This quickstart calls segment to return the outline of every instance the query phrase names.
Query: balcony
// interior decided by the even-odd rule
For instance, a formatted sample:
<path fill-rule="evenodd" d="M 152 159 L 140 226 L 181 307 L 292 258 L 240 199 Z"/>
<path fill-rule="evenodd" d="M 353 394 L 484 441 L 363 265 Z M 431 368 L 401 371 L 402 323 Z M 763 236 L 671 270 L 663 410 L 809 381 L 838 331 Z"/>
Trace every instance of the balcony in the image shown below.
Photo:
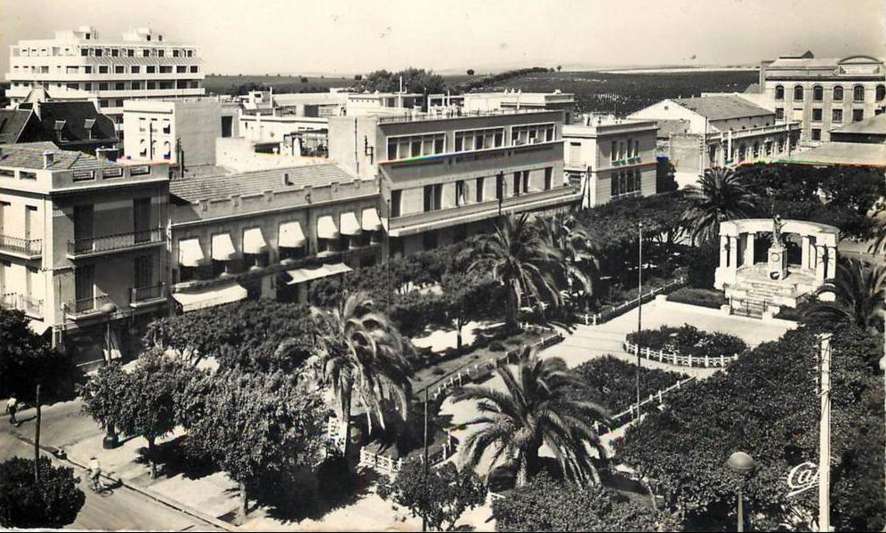
<path fill-rule="evenodd" d="M 101 308 L 107 303 L 113 303 L 110 297 L 104 294 L 99 294 L 94 296 L 75 300 L 69 304 L 63 304 L 65 314 L 69 319 L 76 320 L 89 318 L 93 318 L 103 315 Z"/>
<path fill-rule="evenodd" d="M 4 235 L 0 235 L 0 252 L 27 258 L 32 259 L 39 258 L 42 254 L 42 239 L 25 239 Z"/>
<path fill-rule="evenodd" d="M 143 287 L 134 287 L 130 289 L 130 307 L 135 308 L 140 308 L 159 303 L 165 302 L 167 294 L 166 286 L 163 282 L 162 284 Z"/>
<path fill-rule="evenodd" d="M 34 298 L 29 296 L 15 293 L 7 293 L 0 296 L 0 306 L 6 309 L 23 311 L 28 317 L 41 319 L 43 316 L 43 300 Z"/>
<path fill-rule="evenodd" d="M 141 249 L 161 245 L 165 240 L 165 232 L 161 227 L 149 230 L 123 233 L 99 237 L 77 239 L 68 243 L 67 255 L 69 259 L 76 259 L 95 256 L 124 251 Z"/>

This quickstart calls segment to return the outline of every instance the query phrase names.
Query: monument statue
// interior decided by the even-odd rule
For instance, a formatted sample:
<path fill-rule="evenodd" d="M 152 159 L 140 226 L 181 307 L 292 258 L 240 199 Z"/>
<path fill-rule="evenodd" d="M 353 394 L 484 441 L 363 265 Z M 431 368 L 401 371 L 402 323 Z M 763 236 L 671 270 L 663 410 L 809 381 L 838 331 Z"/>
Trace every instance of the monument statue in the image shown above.
<path fill-rule="evenodd" d="M 773 222 L 772 245 L 783 245 L 782 234 L 782 229 L 784 225 L 779 214 L 773 217 Z"/>
<path fill-rule="evenodd" d="M 768 267 L 770 280 L 783 280 L 787 275 L 787 254 L 783 240 L 782 233 L 782 229 L 784 225 L 779 215 L 774 215 L 773 222 L 772 243 L 768 255 Z"/>

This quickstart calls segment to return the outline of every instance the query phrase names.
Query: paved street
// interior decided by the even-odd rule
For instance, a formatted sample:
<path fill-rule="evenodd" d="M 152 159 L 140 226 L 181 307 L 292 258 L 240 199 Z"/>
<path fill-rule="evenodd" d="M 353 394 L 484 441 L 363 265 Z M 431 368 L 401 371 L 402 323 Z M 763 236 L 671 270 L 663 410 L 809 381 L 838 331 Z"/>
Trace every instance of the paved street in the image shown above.
<path fill-rule="evenodd" d="M 88 489 L 86 472 L 68 462 L 53 459 L 55 463 L 75 468 L 75 474 L 81 478 L 80 487 L 86 497 L 86 501 L 75 522 L 68 527 L 79 529 L 93 529 L 116 530 L 122 529 L 161 530 L 219 530 L 206 523 L 149 498 L 125 487 L 117 487 L 110 495 L 98 496 Z M 86 437 L 103 434 L 90 418 L 79 414 L 80 404 L 76 402 L 68 402 L 46 407 L 42 410 L 41 444 L 45 446 L 59 446 L 66 447 Z M 5 415 L 0 423 L 0 461 L 16 456 L 33 458 L 33 446 L 21 439 L 33 439 L 34 426 L 33 409 L 26 409 L 19 418 L 27 421 L 15 429 L 8 424 Z"/>

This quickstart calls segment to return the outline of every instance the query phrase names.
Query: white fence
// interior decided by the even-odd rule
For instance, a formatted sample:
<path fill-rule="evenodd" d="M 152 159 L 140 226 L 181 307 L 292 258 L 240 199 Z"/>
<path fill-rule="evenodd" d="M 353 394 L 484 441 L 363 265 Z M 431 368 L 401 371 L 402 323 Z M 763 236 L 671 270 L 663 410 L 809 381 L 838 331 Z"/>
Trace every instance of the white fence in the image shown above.
<path fill-rule="evenodd" d="M 640 347 L 637 345 L 629 342 L 625 339 L 623 342 L 623 347 L 626 352 L 636 354 L 647 359 L 677 366 L 715 368 L 724 368 L 730 363 L 737 360 L 740 355 L 736 354 L 730 356 L 700 356 L 684 355 L 677 353 L 665 352 L 658 350 L 654 350 L 648 347 Z"/>
<path fill-rule="evenodd" d="M 591 314 L 585 313 L 580 313 L 576 316 L 582 320 L 585 325 L 598 325 L 629 311 L 638 305 L 641 301 L 645 303 L 655 298 L 655 296 L 685 285 L 685 277 L 681 277 L 651 291 L 642 294 L 642 295 L 611 308 L 606 309 L 598 313 Z"/>
<path fill-rule="evenodd" d="M 628 409 L 617 414 L 611 418 L 612 422 L 611 426 L 607 428 L 598 422 L 594 422 L 594 426 L 600 436 L 615 431 L 627 424 L 635 418 L 635 412 L 638 408 L 637 404 L 632 404 Z M 646 399 L 642 400 L 639 405 L 640 411 L 645 406 L 655 403 L 659 406 L 663 405 L 664 401 L 664 397 L 674 390 L 678 390 L 684 385 L 694 380 L 694 376 L 686 379 L 679 381 L 673 385 L 649 395 Z M 601 428 L 607 430 L 601 432 Z"/>

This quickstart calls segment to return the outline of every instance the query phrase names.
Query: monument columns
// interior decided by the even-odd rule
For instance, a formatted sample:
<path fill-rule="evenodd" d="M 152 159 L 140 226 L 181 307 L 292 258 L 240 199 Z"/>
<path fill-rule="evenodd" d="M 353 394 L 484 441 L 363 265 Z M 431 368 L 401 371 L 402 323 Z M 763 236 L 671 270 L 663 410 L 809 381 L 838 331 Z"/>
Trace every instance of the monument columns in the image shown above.
<path fill-rule="evenodd" d="M 809 236 L 802 236 L 801 255 L 801 267 L 805 269 L 810 268 L 810 248 L 811 240 Z"/>
<path fill-rule="evenodd" d="M 728 265 L 728 261 L 729 237 L 721 234 L 720 239 L 720 259 L 719 264 L 721 267 L 725 267 Z"/>
<path fill-rule="evenodd" d="M 729 265 L 731 270 L 734 271 L 738 268 L 738 236 L 729 236 Z"/>
<path fill-rule="evenodd" d="M 831 246 L 827 248 L 827 267 L 826 278 L 831 279 L 836 277 L 836 266 L 837 252 L 835 246 Z"/>
<path fill-rule="evenodd" d="M 815 245 L 816 255 L 816 279 L 820 282 L 825 280 L 825 271 L 827 264 L 826 262 L 827 260 L 825 256 L 826 251 L 826 247 L 823 245 Z"/>
<path fill-rule="evenodd" d="M 756 233 L 753 232 L 744 234 L 745 240 L 744 266 L 753 266 L 754 262 L 755 248 L 755 243 Z"/>

